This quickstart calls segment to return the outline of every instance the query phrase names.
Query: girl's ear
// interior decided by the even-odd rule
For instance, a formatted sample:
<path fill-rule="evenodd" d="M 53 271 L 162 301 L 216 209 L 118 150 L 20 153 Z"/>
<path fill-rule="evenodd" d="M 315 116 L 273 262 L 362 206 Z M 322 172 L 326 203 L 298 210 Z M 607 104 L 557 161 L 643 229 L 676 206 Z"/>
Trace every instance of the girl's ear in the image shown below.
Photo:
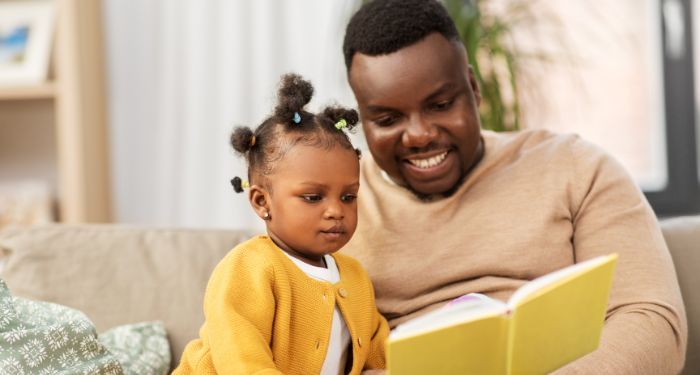
<path fill-rule="evenodd" d="M 264 220 L 268 220 L 270 216 L 269 208 L 270 208 L 269 204 L 270 200 L 269 193 L 265 188 L 259 185 L 251 185 L 249 189 L 249 200 L 253 208 L 256 212 L 259 217 Z"/>

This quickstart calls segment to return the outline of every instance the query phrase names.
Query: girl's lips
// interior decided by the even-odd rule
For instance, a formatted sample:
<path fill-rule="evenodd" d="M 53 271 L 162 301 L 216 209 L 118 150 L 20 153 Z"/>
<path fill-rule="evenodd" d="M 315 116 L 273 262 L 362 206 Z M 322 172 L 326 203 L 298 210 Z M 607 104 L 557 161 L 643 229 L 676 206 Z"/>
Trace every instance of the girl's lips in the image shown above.
<path fill-rule="evenodd" d="M 321 233 L 322 237 L 328 240 L 332 240 L 333 241 L 342 239 L 345 235 L 345 231 L 321 231 Z"/>
<path fill-rule="evenodd" d="M 325 229 L 321 230 L 321 232 L 326 233 L 342 233 L 346 232 L 345 228 L 344 227 L 340 222 L 341 221 L 336 221 L 332 227 Z"/>

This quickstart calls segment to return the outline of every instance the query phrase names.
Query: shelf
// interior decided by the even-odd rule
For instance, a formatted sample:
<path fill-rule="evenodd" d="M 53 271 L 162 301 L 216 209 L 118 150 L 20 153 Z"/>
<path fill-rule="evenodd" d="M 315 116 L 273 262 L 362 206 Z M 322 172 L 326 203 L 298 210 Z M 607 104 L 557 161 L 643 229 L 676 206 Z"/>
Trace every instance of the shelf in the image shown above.
<path fill-rule="evenodd" d="M 43 99 L 49 99 L 55 97 L 55 84 L 52 82 L 47 82 L 45 83 L 25 86 L 7 87 L 0 87 L 0 100 L 6 101 L 9 100 Z"/>
<path fill-rule="evenodd" d="M 12 177 L 47 178 L 55 195 L 58 221 L 65 223 L 111 222 L 111 200 L 107 133 L 106 78 L 101 16 L 103 1 L 87 0 L 54 0 L 56 25 L 47 80 L 41 83 L 0 87 L 0 141 L 0 180 L 5 176 Z M 26 138 L 26 142 L 20 143 L 20 134 Z M 40 138 L 44 143 L 38 143 Z"/>

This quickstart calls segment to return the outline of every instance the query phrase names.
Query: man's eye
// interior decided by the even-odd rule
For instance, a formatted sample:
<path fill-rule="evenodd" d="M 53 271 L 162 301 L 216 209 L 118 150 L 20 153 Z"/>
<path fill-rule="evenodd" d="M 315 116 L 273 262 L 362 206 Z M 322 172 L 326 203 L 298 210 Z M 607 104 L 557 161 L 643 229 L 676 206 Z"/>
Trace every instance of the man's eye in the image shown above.
<path fill-rule="evenodd" d="M 346 194 L 341 197 L 341 200 L 344 202 L 353 202 L 356 198 L 357 200 L 357 196 L 353 194 Z"/>
<path fill-rule="evenodd" d="M 385 126 L 389 126 L 395 123 L 398 117 L 394 116 L 385 116 L 379 118 L 373 121 L 378 125 L 383 127 Z"/>
<path fill-rule="evenodd" d="M 438 102 L 433 104 L 432 108 L 437 111 L 441 111 L 449 109 L 452 105 L 454 101 L 452 100 L 446 100 L 448 101 L 444 101 Z"/>
<path fill-rule="evenodd" d="M 321 201 L 322 197 L 319 195 L 303 195 L 302 197 L 305 201 L 313 203 Z"/>

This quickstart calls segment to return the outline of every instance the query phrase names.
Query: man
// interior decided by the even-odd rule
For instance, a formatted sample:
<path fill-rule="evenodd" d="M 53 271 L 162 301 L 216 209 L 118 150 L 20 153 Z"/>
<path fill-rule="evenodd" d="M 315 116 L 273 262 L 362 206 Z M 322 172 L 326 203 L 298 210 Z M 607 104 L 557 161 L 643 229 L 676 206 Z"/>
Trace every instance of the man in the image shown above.
<path fill-rule="evenodd" d="M 376 290 L 378 306 L 393 326 L 437 308 L 460 295 L 476 291 L 504 301 L 525 282 L 585 259 L 616 252 L 619 257 L 601 342 L 598 350 L 560 369 L 558 373 L 633 374 L 662 374 L 679 372 L 683 365 L 687 335 L 687 322 L 673 266 L 653 212 L 639 189 L 620 165 L 599 149 L 577 137 L 557 135 L 543 130 L 504 134 L 481 131 L 478 117 L 479 89 L 456 29 L 443 6 L 434 0 L 373 0 L 362 7 L 352 18 L 346 30 L 344 49 L 349 82 L 357 100 L 370 153 L 363 158 L 359 206 L 360 218 L 356 235 L 344 250 L 359 259 L 368 270 Z"/>

